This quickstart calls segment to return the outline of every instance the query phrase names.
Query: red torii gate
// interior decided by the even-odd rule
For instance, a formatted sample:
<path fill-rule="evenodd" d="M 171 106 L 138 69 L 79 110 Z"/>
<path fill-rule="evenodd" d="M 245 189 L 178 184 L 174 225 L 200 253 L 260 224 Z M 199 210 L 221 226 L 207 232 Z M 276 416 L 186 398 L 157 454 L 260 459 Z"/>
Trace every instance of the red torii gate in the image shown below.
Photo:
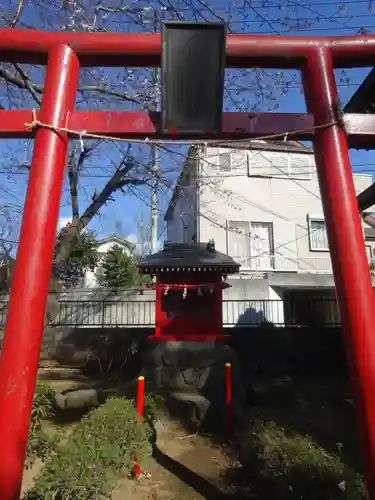
<path fill-rule="evenodd" d="M 36 137 L 10 301 L 0 366 L 0 495 L 2 500 L 18 500 L 42 335 L 63 178 L 69 137 L 82 131 L 115 137 L 156 139 L 161 137 L 159 115 L 142 112 L 76 111 L 74 107 L 80 66 L 106 66 L 159 67 L 161 58 L 161 38 L 159 34 L 55 33 L 1 29 L 0 34 L 0 60 L 21 63 L 48 64 L 42 104 L 39 113 L 28 110 L 0 111 L 0 138 Z M 341 115 L 334 75 L 334 67 L 361 67 L 373 65 L 375 53 L 375 36 L 333 37 L 304 37 L 227 35 L 227 67 L 294 68 L 302 71 L 308 114 L 254 113 L 224 113 L 221 138 L 253 138 L 286 133 L 299 140 L 313 140 L 337 293 L 355 394 L 358 425 L 361 432 L 368 488 L 371 500 L 375 500 L 375 302 L 365 249 L 347 147 L 375 148 L 375 120 L 373 115 Z M 206 140 L 219 138 L 207 135 Z"/>

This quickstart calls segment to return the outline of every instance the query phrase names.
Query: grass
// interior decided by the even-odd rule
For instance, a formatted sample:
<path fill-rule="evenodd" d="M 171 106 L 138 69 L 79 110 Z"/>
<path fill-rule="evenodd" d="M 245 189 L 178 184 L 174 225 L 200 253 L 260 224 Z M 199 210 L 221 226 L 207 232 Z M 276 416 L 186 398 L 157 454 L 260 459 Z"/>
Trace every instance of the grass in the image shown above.
<path fill-rule="evenodd" d="M 46 463 L 40 475 L 36 478 L 34 486 L 27 496 L 27 500 L 54 500 L 59 499 L 94 500 L 109 498 L 118 480 L 123 476 L 132 473 L 135 456 L 140 461 L 151 453 L 150 439 L 151 435 L 150 428 L 147 424 L 138 424 L 137 412 L 133 402 L 129 399 L 116 397 L 109 399 L 104 405 L 88 413 L 72 429 L 70 434 L 59 445 Z"/>
<path fill-rule="evenodd" d="M 354 421 L 353 408 L 344 400 L 349 392 L 341 380 L 325 378 L 316 378 L 310 379 L 260 380 L 253 384 L 254 392 L 249 413 L 250 424 L 248 433 L 241 442 L 240 466 L 230 473 L 232 482 L 237 482 L 237 492 L 235 498 L 241 498 L 283 500 L 365 500 L 366 494 Z"/>
<path fill-rule="evenodd" d="M 132 473 L 135 456 L 140 462 L 151 453 L 151 424 L 159 415 L 163 406 L 163 398 L 148 391 L 145 398 L 145 423 L 140 426 L 133 398 L 115 397 L 110 398 L 101 406 L 90 411 L 80 411 L 69 426 L 59 424 L 59 412 L 55 413 L 53 406 L 54 392 L 47 383 L 38 383 L 36 387 L 30 425 L 26 467 L 30 468 L 38 457 L 45 464 L 35 480 L 35 484 L 26 497 L 31 500 L 74 499 L 90 500 L 108 498 L 118 479 Z"/>
<path fill-rule="evenodd" d="M 53 396 L 54 394 L 51 388 L 46 384 L 39 382 L 36 386 L 33 403 L 30 422 L 29 431 L 28 443 L 26 455 L 26 467 L 30 468 L 38 457 L 43 460 L 46 460 L 54 450 L 56 442 L 56 439 L 51 437 L 44 429 L 44 422 L 53 418 L 54 414 L 53 407 Z"/>
<path fill-rule="evenodd" d="M 250 485 L 259 498 L 271 498 L 277 500 L 364 500 L 366 495 L 363 477 L 343 462 L 336 454 L 328 452 L 323 448 L 315 443 L 310 437 L 299 434 L 290 429 L 282 427 L 273 422 L 256 421 L 252 423 L 250 431 L 246 441 L 243 445 L 241 460 L 247 485 Z"/>
<path fill-rule="evenodd" d="M 353 407 L 345 400 L 350 393 L 344 381 L 327 377 L 262 379 L 250 381 L 253 392 L 249 407 L 250 430 L 242 443 L 239 468 L 231 472 L 228 479 L 236 485 L 235 500 L 242 498 L 257 500 L 365 500 L 366 494 L 362 473 L 363 469 L 354 422 Z M 54 449 L 48 448 L 45 454 L 47 463 L 34 488 L 29 494 L 29 500 L 46 500 L 71 498 L 90 500 L 108 497 L 118 478 L 129 473 L 132 468 L 132 454 L 138 452 L 147 456 L 149 452 L 149 430 L 147 423 L 140 436 L 133 402 L 125 398 L 113 398 L 101 407 L 92 411 L 75 424 L 67 438 Z M 33 421 L 37 423 L 51 417 L 49 406 L 50 392 L 40 387 L 33 412 Z M 155 420 L 164 406 L 163 398 L 146 392 L 145 411 L 147 419 Z M 38 456 L 43 455 L 43 439 L 37 444 Z M 124 430 L 124 420 L 129 423 Z M 38 423 L 35 430 L 41 429 Z"/>

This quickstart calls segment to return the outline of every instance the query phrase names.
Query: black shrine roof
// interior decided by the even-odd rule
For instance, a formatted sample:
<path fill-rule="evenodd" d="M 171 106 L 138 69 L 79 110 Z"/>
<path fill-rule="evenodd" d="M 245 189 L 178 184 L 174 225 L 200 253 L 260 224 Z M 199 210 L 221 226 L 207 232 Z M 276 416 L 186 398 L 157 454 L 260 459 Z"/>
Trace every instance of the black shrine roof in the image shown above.
<path fill-rule="evenodd" d="M 229 256 L 215 250 L 214 243 L 210 242 L 208 243 L 165 243 L 163 250 L 147 257 L 141 261 L 138 267 L 141 273 L 148 274 L 153 274 L 159 272 L 179 271 L 184 272 L 214 271 L 226 274 L 239 272 L 240 266 Z"/>

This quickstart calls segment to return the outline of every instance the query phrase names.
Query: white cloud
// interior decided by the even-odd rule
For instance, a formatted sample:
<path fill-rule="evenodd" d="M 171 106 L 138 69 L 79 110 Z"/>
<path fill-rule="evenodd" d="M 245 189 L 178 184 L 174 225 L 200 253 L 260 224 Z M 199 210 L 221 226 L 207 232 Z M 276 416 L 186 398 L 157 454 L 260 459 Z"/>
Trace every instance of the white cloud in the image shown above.
<path fill-rule="evenodd" d="M 71 223 L 71 217 L 60 217 L 58 221 L 58 230 L 62 229 L 64 227 L 69 223 Z"/>
<path fill-rule="evenodd" d="M 139 244 L 139 237 L 135 234 L 128 234 L 125 239 L 131 243 L 135 244 L 135 245 Z"/>
<path fill-rule="evenodd" d="M 141 242 L 139 236 L 133 233 L 131 233 L 125 237 L 126 240 L 135 245 L 134 253 L 137 255 L 148 254 L 149 242 L 144 242 L 143 249 L 142 246 L 142 240 Z M 162 247 L 161 241 L 157 241 L 156 244 L 155 252 L 159 251 Z"/>
<path fill-rule="evenodd" d="M 126 240 L 135 245 L 134 254 L 137 255 L 141 255 L 142 253 L 142 245 L 139 239 L 139 236 L 135 234 L 131 233 L 125 237 Z"/>

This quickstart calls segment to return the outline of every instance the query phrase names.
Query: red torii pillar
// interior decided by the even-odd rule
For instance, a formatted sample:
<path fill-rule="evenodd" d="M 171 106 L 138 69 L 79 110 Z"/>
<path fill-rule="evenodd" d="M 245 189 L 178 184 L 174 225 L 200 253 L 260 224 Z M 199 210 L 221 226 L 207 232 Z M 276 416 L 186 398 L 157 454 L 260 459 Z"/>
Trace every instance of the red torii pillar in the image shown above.
<path fill-rule="evenodd" d="M 334 72 L 332 53 L 329 48 L 322 47 L 312 50 L 303 70 L 303 81 L 308 111 L 314 113 L 316 127 L 332 122 L 330 127 L 323 127 L 315 131 L 314 150 L 328 236 L 331 257 L 347 355 L 356 405 L 357 420 L 362 442 L 367 485 L 371 500 L 375 497 L 375 299 L 361 224 L 349 155 L 346 133 L 342 119 Z"/>
<path fill-rule="evenodd" d="M 36 133 L 34 151 L 13 281 L 0 363 L 0 498 L 6 500 L 19 500 L 28 434 L 29 421 L 32 406 L 41 344 L 44 327 L 44 317 L 51 270 L 66 158 L 69 141 L 67 134 L 41 128 Z M 68 112 L 74 109 L 79 72 L 79 64 L 75 53 L 67 46 L 60 45 L 52 49 L 48 61 L 46 80 L 40 114 L 43 120 L 55 126 L 65 127 Z"/>

